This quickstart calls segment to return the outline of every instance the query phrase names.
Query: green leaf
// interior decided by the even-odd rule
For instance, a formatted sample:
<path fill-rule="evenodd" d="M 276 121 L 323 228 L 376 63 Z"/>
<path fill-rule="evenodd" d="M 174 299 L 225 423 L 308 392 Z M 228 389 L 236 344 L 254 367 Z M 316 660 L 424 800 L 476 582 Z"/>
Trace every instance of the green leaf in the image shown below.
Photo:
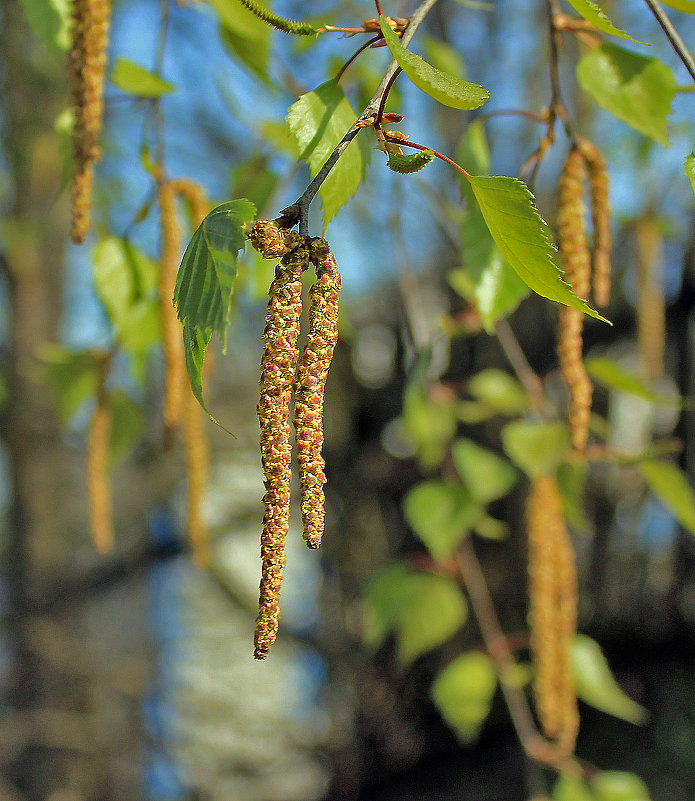
<path fill-rule="evenodd" d="M 141 353 L 159 342 L 161 338 L 161 322 L 159 305 L 154 295 L 158 269 L 153 261 L 127 241 L 114 237 L 108 237 L 98 242 L 92 253 L 93 273 L 95 288 L 100 299 L 105 306 L 119 342 L 130 353 Z"/>
<path fill-rule="evenodd" d="M 652 491 L 681 524 L 685 528 L 695 535 L 695 497 L 687 475 L 672 463 L 661 461 L 646 460 L 639 463 L 639 468 L 645 480 Z"/>
<path fill-rule="evenodd" d="M 586 53 L 577 65 L 577 76 L 579 84 L 599 105 L 630 126 L 665 145 L 669 145 L 666 124 L 676 89 L 676 80 L 670 68 L 657 60 L 636 54 L 611 44 L 604 44 Z"/>
<path fill-rule="evenodd" d="M 470 176 L 469 180 L 488 228 L 501 253 L 518 274 L 522 281 L 539 295 L 577 309 L 599 320 L 607 321 L 587 304 L 573 293 L 571 288 L 564 280 L 556 260 L 557 256 L 548 227 L 535 206 L 533 195 L 521 180 L 505 176 Z"/>
<path fill-rule="evenodd" d="M 422 47 L 426 58 L 431 62 L 432 66 L 442 72 L 447 73 L 459 79 L 466 79 L 466 68 L 462 57 L 458 50 L 443 40 L 437 39 L 425 33 L 421 38 Z"/>
<path fill-rule="evenodd" d="M 221 25 L 221 40 L 226 50 L 265 82 L 269 82 L 268 71 L 271 49 L 271 28 L 235 0 L 209 0 L 211 6 L 215 9 L 219 16 Z"/>
<path fill-rule="evenodd" d="M 380 16 L 380 25 L 386 43 L 395 59 L 411 81 L 420 89 L 444 105 L 458 109 L 476 109 L 489 100 L 489 92 L 481 86 L 461 80 L 437 69 L 412 52 L 402 46 L 397 35 L 390 27 L 383 16 Z"/>
<path fill-rule="evenodd" d="M 492 451 L 482 447 L 469 440 L 461 438 L 452 443 L 452 456 L 457 472 L 472 495 L 479 503 L 486 504 L 507 494 L 517 481 L 518 475 L 515 469 L 507 460 L 500 457 Z"/>
<path fill-rule="evenodd" d="M 467 604 L 459 588 L 453 580 L 432 574 L 421 573 L 414 576 L 409 592 L 402 605 L 397 626 L 398 648 L 398 657 L 400 662 L 407 664 L 422 654 L 444 643 L 457 631 L 467 618 Z"/>
<path fill-rule="evenodd" d="M 661 0 L 664 4 L 680 12 L 695 14 L 695 0 Z"/>
<path fill-rule="evenodd" d="M 484 515 L 483 509 L 466 488 L 456 484 L 446 484 L 441 481 L 433 480 L 419 483 L 408 492 L 404 500 L 404 511 L 407 522 L 427 547 L 435 561 L 447 560 L 455 551 L 461 541 Z"/>
<path fill-rule="evenodd" d="M 559 423 L 547 423 L 519 420 L 507 424 L 502 431 L 502 440 L 505 451 L 512 461 L 532 479 L 555 471 L 564 460 L 569 448 L 569 438 L 566 426 Z"/>
<path fill-rule="evenodd" d="M 365 619 L 364 640 L 370 647 L 378 647 L 390 631 L 394 631 L 397 637 L 399 661 L 408 663 L 421 654 L 445 642 L 460 627 L 467 617 L 467 604 L 456 584 L 449 579 L 431 574 L 416 572 L 399 562 L 380 571 L 368 586 L 365 595 Z"/>
<path fill-rule="evenodd" d="M 614 679 L 607 661 L 598 643 L 585 635 L 579 634 L 574 639 L 571 650 L 571 661 L 576 693 L 583 701 L 604 712 L 634 724 L 643 723 L 646 717 L 646 710 L 627 696 Z"/>
<path fill-rule="evenodd" d="M 527 407 L 527 396 L 520 383 L 506 372 L 493 368 L 488 368 L 481 371 L 471 378 L 468 385 L 468 391 L 484 405 L 503 415 L 514 415 L 522 413 Z"/>
<path fill-rule="evenodd" d="M 111 391 L 108 397 L 108 404 L 112 415 L 110 445 L 109 453 L 112 467 L 124 458 L 137 441 L 144 427 L 145 421 L 142 407 L 137 404 L 123 391 Z"/>
<path fill-rule="evenodd" d="M 175 86 L 131 61 L 124 59 L 117 59 L 111 77 L 111 82 L 122 91 L 139 97 L 156 98 L 175 90 Z"/>
<path fill-rule="evenodd" d="M 61 425 L 67 425 L 87 399 L 92 397 L 96 394 L 103 354 L 87 351 L 74 351 L 60 345 L 45 342 L 40 348 L 37 355 L 41 363 L 43 376 L 52 388 Z"/>
<path fill-rule="evenodd" d="M 455 731 L 460 740 L 466 743 L 474 742 L 477 738 L 484 722 L 488 715 L 497 684 L 497 677 L 494 664 L 488 656 L 478 652 L 473 652 L 461 655 L 448 665 L 434 680 L 431 690 L 433 700 L 445 720 Z"/>
<path fill-rule="evenodd" d="M 449 398 L 429 398 L 423 390 L 419 392 L 409 387 L 404 398 L 403 421 L 404 429 L 415 444 L 418 460 L 423 468 L 430 469 L 438 466 L 444 457 L 448 444 L 456 433 L 456 409 Z"/>
<path fill-rule="evenodd" d="M 632 773 L 617 771 L 602 771 L 597 773 L 592 777 L 591 784 L 598 801 L 652 801 L 646 785 L 639 777 Z"/>
<path fill-rule="evenodd" d="M 191 388 L 200 404 L 216 423 L 203 402 L 201 374 L 206 350 L 213 333 L 217 332 L 226 344 L 226 330 L 229 320 L 237 270 L 238 253 L 245 244 L 245 225 L 253 220 L 256 212 L 254 205 L 246 199 L 224 202 L 208 214 L 193 235 L 186 249 L 177 276 L 174 299 L 179 319 L 184 323 L 183 336 L 187 370 Z"/>
<path fill-rule="evenodd" d="M 61 56 L 70 48 L 70 10 L 71 4 L 69 0 L 20 0 L 24 13 L 29 24 L 36 35 L 47 49 L 55 56 Z"/>
<path fill-rule="evenodd" d="M 334 80 L 329 80 L 313 91 L 301 96 L 290 108 L 287 117 L 289 129 L 296 142 L 299 158 L 307 161 L 312 177 L 316 175 L 336 146 L 355 122 L 357 118 L 340 85 Z M 319 195 L 322 199 L 324 231 L 331 220 L 355 192 L 364 177 L 369 157 L 369 151 L 359 134 L 349 145 L 320 188 Z"/>
<path fill-rule="evenodd" d="M 634 39 L 623 31 L 615 27 L 611 21 L 604 13 L 598 5 L 590 0 L 566 0 L 582 17 L 592 23 L 596 28 L 604 33 L 610 34 L 639 44 L 646 44 Z"/>
<path fill-rule="evenodd" d="M 672 397 L 655 393 L 640 379 L 636 376 L 623 370 L 615 361 L 606 357 L 594 357 L 585 361 L 585 365 L 589 373 L 596 381 L 613 390 L 634 395 L 656 405 L 678 405 L 680 401 L 677 397 Z"/>
<path fill-rule="evenodd" d="M 695 193 L 695 153 L 690 153 L 686 158 L 684 164 L 684 171 L 689 180 L 694 193 Z"/>
<path fill-rule="evenodd" d="M 595 797 L 588 786 L 580 779 L 574 776 L 567 774 L 563 774 L 558 779 L 553 788 L 552 797 L 553 801 L 596 801 Z"/>
<path fill-rule="evenodd" d="M 474 530 L 477 535 L 485 539 L 496 541 L 504 540 L 508 537 L 510 530 L 508 524 L 495 518 L 486 515 L 474 525 Z"/>

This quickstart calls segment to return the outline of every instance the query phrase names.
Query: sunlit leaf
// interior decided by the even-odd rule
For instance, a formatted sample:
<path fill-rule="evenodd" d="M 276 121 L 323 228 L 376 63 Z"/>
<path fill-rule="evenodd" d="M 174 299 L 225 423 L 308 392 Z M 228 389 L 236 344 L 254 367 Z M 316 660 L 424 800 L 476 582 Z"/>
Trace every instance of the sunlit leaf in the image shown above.
<path fill-rule="evenodd" d="M 661 0 L 664 4 L 680 12 L 695 14 L 695 0 Z"/>
<path fill-rule="evenodd" d="M 557 256 L 548 227 L 536 209 L 533 196 L 524 183 L 514 178 L 503 176 L 471 176 L 470 181 L 481 211 L 490 232 L 501 253 L 526 284 L 539 295 L 580 310 L 597 319 L 606 321 L 584 301 L 576 296 L 564 279 L 557 263 Z"/>
<path fill-rule="evenodd" d="M 673 464 L 666 461 L 646 460 L 639 463 L 639 468 L 648 485 L 652 491 L 681 524 L 685 528 L 695 535 L 695 497 L 693 490 L 686 474 Z"/>
<path fill-rule="evenodd" d="M 462 80 L 441 71 L 426 62 L 422 58 L 403 47 L 397 35 L 382 16 L 379 22 L 386 42 L 393 56 L 411 81 L 424 92 L 444 105 L 459 109 L 474 109 L 486 103 L 489 98 L 489 92 L 481 86 Z"/>
<path fill-rule="evenodd" d="M 571 660 L 576 692 L 579 698 L 594 707 L 614 716 L 635 724 L 642 723 L 646 716 L 646 710 L 627 696 L 615 681 L 607 661 L 598 643 L 585 635 L 579 634 L 574 639 L 571 650 Z"/>
<path fill-rule="evenodd" d="M 394 630 L 400 617 L 402 605 L 410 589 L 413 578 L 419 574 L 401 563 L 394 563 L 380 570 L 367 586 L 364 596 L 364 623 L 363 638 L 366 644 L 374 649 L 380 646 L 388 633 Z"/>
<path fill-rule="evenodd" d="M 457 484 L 449 484 L 436 480 L 419 483 L 408 492 L 404 501 L 404 510 L 406 519 L 411 527 L 427 547 L 435 560 L 444 560 L 452 555 L 461 541 L 484 515 L 483 509 L 466 488 Z"/>
<path fill-rule="evenodd" d="M 616 117 L 642 133 L 668 146 L 667 121 L 676 88 L 676 80 L 670 68 L 656 59 L 645 57 L 608 43 L 604 44 L 587 52 L 577 65 L 577 77 L 581 86 L 598 104 Z"/>
<path fill-rule="evenodd" d="M 61 56 L 70 46 L 70 0 L 21 0 L 21 4 L 27 20 L 33 31 L 47 49 L 56 56 Z"/>
<path fill-rule="evenodd" d="M 690 153 L 686 158 L 684 164 L 684 171 L 689 180 L 694 193 L 695 193 L 695 153 Z"/>
<path fill-rule="evenodd" d="M 604 33 L 610 34 L 640 44 L 645 44 L 633 38 L 623 31 L 615 27 L 611 21 L 599 6 L 591 0 L 566 0 L 582 17 L 590 22 L 599 30 Z"/>
<path fill-rule="evenodd" d="M 508 415 L 514 415 L 522 413 L 527 405 L 527 396 L 519 382 L 509 374 L 501 370 L 493 368 L 485 368 L 470 379 L 467 390 L 479 401 L 499 414 Z"/>
<path fill-rule="evenodd" d="M 312 177 L 316 175 L 336 146 L 354 123 L 357 118 L 340 85 L 334 80 L 329 80 L 313 91 L 301 96 L 291 107 L 286 118 L 290 131 L 295 140 L 299 158 L 307 161 Z M 369 150 L 359 134 L 349 145 L 318 191 L 323 206 L 324 230 L 330 221 L 355 192 L 363 179 L 369 158 Z"/>
<path fill-rule="evenodd" d="M 591 786 L 598 801 L 651 801 L 649 790 L 643 781 L 635 774 L 619 771 L 599 771 L 591 778 Z"/>
<path fill-rule="evenodd" d="M 530 477 L 534 478 L 554 472 L 564 460 L 569 448 L 569 435 L 565 425 L 558 423 L 548 423 L 519 420 L 507 424 L 502 431 L 502 440 L 505 451 L 512 461 Z"/>
<path fill-rule="evenodd" d="M 497 676 L 494 664 L 488 656 L 478 652 L 472 652 L 461 655 L 448 665 L 434 680 L 431 690 L 433 700 L 445 720 L 454 730 L 461 741 L 468 743 L 475 741 L 489 712 L 497 684 Z"/>
<path fill-rule="evenodd" d="M 475 524 L 474 530 L 477 535 L 485 539 L 496 541 L 504 540 L 508 537 L 510 530 L 508 524 L 502 521 L 487 515 Z"/>
<path fill-rule="evenodd" d="M 228 53 L 247 67 L 265 82 L 269 82 L 268 69 L 271 50 L 271 28 L 236 0 L 208 0 L 219 16 L 221 25 L 220 39 Z"/>
<path fill-rule="evenodd" d="M 586 368 L 594 379 L 608 388 L 621 392 L 634 395 L 656 405 L 678 405 L 679 398 L 656 394 L 638 377 L 622 369 L 619 364 L 607 357 L 593 357 L 585 361 Z"/>
<path fill-rule="evenodd" d="M 456 48 L 444 41 L 425 34 L 421 39 L 421 43 L 426 57 L 436 69 L 460 79 L 466 79 L 466 68 L 461 54 Z"/>
<path fill-rule="evenodd" d="M 563 774 L 557 780 L 553 788 L 552 797 L 553 801 L 596 801 L 595 797 L 588 786 L 579 778 L 575 776 L 567 774 Z"/>
<path fill-rule="evenodd" d="M 461 438 L 455 441 L 452 446 L 452 457 L 457 471 L 462 480 L 474 498 L 482 504 L 486 504 L 507 494 L 517 481 L 518 475 L 515 469 L 507 460 L 502 458 L 489 449 L 484 448 L 469 440 Z"/>
<path fill-rule="evenodd" d="M 116 61 L 111 77 L 111 82 L 122 91 L 139 97 L 154 98 L 170 93 L 175 90 L 175 86 L 140 66 L 126 59 L 121 58 Z"/>

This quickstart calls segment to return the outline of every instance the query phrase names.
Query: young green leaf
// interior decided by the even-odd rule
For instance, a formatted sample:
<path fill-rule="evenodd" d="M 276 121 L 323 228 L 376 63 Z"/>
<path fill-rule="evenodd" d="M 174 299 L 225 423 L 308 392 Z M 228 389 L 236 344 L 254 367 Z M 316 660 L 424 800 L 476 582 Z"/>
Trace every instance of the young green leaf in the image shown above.
<path fill-rule="evenodd" d="M 410 174 L 418 172 L 428 165 L 434 158 L 434 154 L 431 150 L 428 150 L 406 155 L 394 152 L 390 152 L 387 164 L 392 171 L 403 174 Z"/>
<path fill-rule="evenodd" d="M 571 650 L 571 662 L 576 691 L 579 698 L 594 707 L 609 714 L 635 724 L 641 724 L 646 716 L 646 710 L 627 696 L 614 679 L 607 661 L 598 643 L 585 635 L 579 634 L 574 639 Z"/>
<path fill-rule="evenodd" d="M 664 4 L 680 12 L 695 14 L 695 0 L 662 0 Z"/>
<path fill-rule="evenodd" d="M 307 160 L 312 178 L 319 171 L 335 147 L 356 120 L 356 116 L 342 89 L 335 80 L 330 80 L 313 91 L 301 96 L 291 107 L 286 118 L 289 129 L 296 143 L 299 158 Z M 369 157 L 369 151 L 359 134 L 349 145 L 318 191 L 323 205 L 324 231 L 330 221 L 355 192 L 364 177 Z"/>
<path fill-rule="evenodd" d="M 501 253 L 525 283 L 539 295 L 577 309 L 599 320 L 607 321 L 587 304 L 585 300 L 578 298 L 564 279 L 556 261 L 557 256 L 548 227 L 535 206 L 533 196 L 524 183 L 514 178 L 503 176 L 470 176 L 470 183 L 488 228 Z"/>
<path fill-rule="evenodd" d="M 562 774 L 558 779 L 553 787 L 552 796 L 552 801 L 596 801 L 595 797 L 588 786 L 578 777 L 568 774 Z"/>
<path fill-rule="evenodd" d="M 504 449 L 510 459 L 532 479 L 554 472 L 564 460 L 569 448 L 569 435 L 565 425 L 558 423 L 546 423 L 517 420 L 506 425 L 502 431 L 502 440 Z"/>
<path fill-rule="evenodd" d="M 598 104 L 616 117 L 642 133 L 668 146 L 667 121 L 676 89 L 676 80 L 670 68 L 656 59 L 642 56 L 611 44 L 604 44 L 586 53 L 577 65 L 577 78 L 580 85 Z"/>
<path fill-rule="evenodd" d="M 493 368 L 486 368 L 472 377 L 468 384 L 468 391 L 479 401 L 499 414 L 512 416 L 523 413 L 528 404 L 528 398 L 520 383 L 513 377 L 504 371 Z"/>
<path fill-rule="evenodd" d="M 178 317 L 184 324 L 183 335 L 187 370 L 192 390 L 202 407 L 207 411 L 203 402 L 201 373 L 206 349 L 214 332 L 218 333 L 225 343 L 226 328 L 228 324 L 237 270 L 238 253 L 245 244 L 244 226 L 255 218 L 255 206 L 246 199 L 224 202 L 208 214 L 193 235 L 186 249 L 177 276 L 174 299 Z"/>
<path fill-rule="evenodd" d="M 479 652 L 469 652 L 458 657 L 439 673 L 432 685 L 431 692 L 433 700 L 445 720 L 455 731 L 460 740 L 465 743 L 471 743 L 477 739 L 483 724 L 489 713 L 497 683 L 497 674 L 492 660 L 487 656 Z"/>
<path fill-rule="evenodd" d="M 591 778 L 591 786 L 597 801 L 652 801 L 648 789 L 644 782 L 636 775 L 628 772 L 618 771 L 599 771 Z"/>
<path fill-rule="evenodd" d="M 695 193 L 695 153 L 690 153 L 686 158 L 684 164 L 684 171 L 686 176 L 689 180 L 694 193 Z"/>
<path fill-rule="evenodd" d="M 175 86 L 131 61 L 121 58 L 116 61 L 111 77 L 111 83 L 122 91 L 135 96 L 149 98 L 156 98 L 175 90 Z"/>
<path fill-rule="evenodd" d="M 482 504 L 487 504 L 507 494 L 519 478 L 517 472 L 509 462 L 488 449 L 484 448 L 469 440 L 461 438 L 455 441 L 452 446 L 452 458 L 459 476 L 474 498 Z"/>
<path fill-rule="evenodd" d="M 652 491 L 681 524 L 685 528 L 695 535 L 695 495 L 686 474 L 673 464 L 662 461 L 646 460 L 639 463 L 639 468 L 645 480 Z"/>
<path fill-rule="evenodd" d="M 61 425 L 67 425 L 85 401 L 96 394 L 100 368 L 104 356 L 91 351 L 75 351 L 54 343 L 43 343 L 37 355 L 41 365 L 41 373 L 53 391 Z"/>
<path fill-rule="evenodd" d="M 380 25 L 386 43 L 395 59 L 411 81 L 424 92 L 442 104 L 453 108 L 466 110 L 478 108 L 489 100 L 489 92 L 481 86 L 462 80 L 441 71 L 426 62 L 420 57 L 402 46 L 397 35 L 388 24 L 383 16 L 380 16 Z"/>
<path fill-rule="evenodd" d="M 484 516 L 484 510 L 465 487 L 455 484 L 446 484 L 441 481 L 433 480 L 419 483 L 408 492 L 404 501 L 404 510 L 406 519 L 411 527 L 426 546 L 436 561 L 445 560 L 453 554 L 461 541 Z"/>
<path fill-rule="evenodd" d="M 230 55 L 252 70 L 262 80 L 269 84 L 268 68 L 271 48 L 271 29 L 265 23 L 241 5 L 235 0 L 210 0 L 210 4 L 217 12 L 220 19 L 222 44 Z"/>
<path fill-rule="evenodd" d="M 33 31 L 49 51 L 56 56 L 63 56 L 64 52 L 70 47 L 70 0 L 20 0 L 27 20 Z"/>
<path fill-rule="evenodd" d="M 606 357 L 594 357 L 585 361 L 586 369 L 594 379 L 608 388 L 621 392 L 634 395 L 656 405 L 679 405 L 679 398 L 655 393 L 638 377 L 625 371 L 615 362 L 611 359 Z"/>
<path fill-rule="evenodd" d="M 593 24 L 593 26 L 604 33 L 610 34 L 639 44 L 646 44 L 634 39 L 625 32 L 615 27 L 599 6 L 591 0 L 567 0 L 568 3 L 585 19 Z"/>

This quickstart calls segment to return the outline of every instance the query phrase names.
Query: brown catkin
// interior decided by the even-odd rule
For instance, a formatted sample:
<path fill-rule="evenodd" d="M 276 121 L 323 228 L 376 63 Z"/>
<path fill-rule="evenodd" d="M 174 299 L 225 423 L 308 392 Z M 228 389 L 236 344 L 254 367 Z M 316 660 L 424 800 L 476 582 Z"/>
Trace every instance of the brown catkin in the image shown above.
<path fill-rule="evenodd" d="M 560 182 L 558 217 L 558 243 L 565 269 L 565 278 L 571 285 L 576 295 L 582 298 L 588 297 L 590 286 L 590 259 L 585 226 L 585 210 L 583 196 L 586 179 L 586 171 L 583 158 L 579 151 L 573 147 L 564 166 Z M 569 420 L 571 441 L 574 449 L 583 453 L 587 442 L 591 408 L 592 386 L 583 363 L 582 355 L 584 315 L 580 310 L 561 305 L 559 313 L 558 351 L 561 369 L 570 392 L 569 409 Z"/>
<path fill-rule="evenodd" d="M 179 222 L 176 205 L 177 197 L 182 196 L 190 203 L 193 224 L 197 227 L 205 217 L 208 207 L 204 192 L 196 183 L 182 179 L 165 182 L 160 189 L 160 201 L 162 249 L 160 277 L 160 300 L 163 334 L 163 347 L 165 371 L 164 418 L 165 429 L 170 430 L 181 425 L 185 413 L 184 404 L 186 389 L 184 355 L 180 324 L 172 302 L 181 252 L 182 230 Z"/>
<path fill-rule="evenodd" d="M 109 460 L 112 417 L 111 411 L 104 397 L 100 394 L 89 427 L 87 449 L 87 482 L 91 536 L 98 553 L 107 553 L 112 549 L 114 541 L 114 531 L 112 501 L 109 473 Z"/>
<path fill-rule="evenodd" d="M 338 336 L 338 294 L 341 287 L 341 281 L 335 260 L 325 239 L 314 239 L 310 246 L 310 259 L 316 267 L 317 280 L 310 290 L 309 330 L 305 347 L 299 363 L 295 385 L 294 423 L 296 434 L 304 538 L 308 547 L 316 549 L 320 546 L 324 530 L 325 502 L 323 486 L 326 481 L 324 470 L 325 463 L 322 455 L 323 433 L 324 389 Z"/>
<path fill-rule="evenodd" d="M 593 233 L 592 264 L 592 287 L 595 304 L 599 307 L 606 307 L 610 301 L 611 279 L 611 235 L 608 173 L 605 160 L 600 150 L 592 143 L 587 140 L 580 140 L 579 147 L 588 169 L 589 176 Z"/>
<path fill-rule="evenodd" d="M 261 432 L 261 457 L 265 483 L 263 530 L 261 540 L 262 573 L 259 597 L 259 612 L 256 623 L 254 639 L 254 657 L 264 659 L 276 638 L 280 613 L 279 600 L 284 566 L 286 561 L 285 542 L 289 525 L 290 507 L 291 457 L 289 407 L 299 351 L 297 347 L 302 303 L 301 298 L 301 276 L 308 263 L 309 257 L 308 251 L 302 247 L 283 257 L 270 288 L 264 335 L 264 350 L 261 363 L 260 394 L 258 413 Z"/>
<path fill-rule="evenodd" d="M 205 435 L 204 424 L 207 418 L 193 395 L 190 391 L 187 395 L 185 415 L 185 436 L 188 485 L 187 512 L 187 529 L 194 560 L 201 568 L 209 565 L 209 547 L 206 527 L 202 515 L 202 506 L 209 469 L 209 446 Z"/>
<path fill-rule="evenodd" d="M 263 258 L 272 259 L 284 256 L 304 243 L 303 238 L 296 232 L 279 227 L 276 222 L 267 220 L 257 220 L 249 230 L 247 236 L 254 249 L 258 251 Z"/>
<path fill-rule="evenodd" d="M 94 166 L 101 156 L 99 144 L 103 115 L 103 92 L 111 9 L 110 0 L 72 0 L 72 41 L 68 71 L 72 92 L 74 110 L 73 141 L 74 172 L 72 192 L 72 222 L 71 237 L 75 243 L 83 243 L 89 228 Z"/>
<path fill-rule="evenodd" d="M 544 734 L 555 742 L 565 754 L 573 752 L 579 724 L 576 696 L 571 667 L 571 644 L 576 633 L 577 617 L 577 580 L 574 553 L 564 520 L 561 497 L 554 476 L 541 476 L 533 480 L 527 508 L 529 582 L 529 619 L 531 631 L 531 646 L 534 669 L 534 691 L 538 715 Z"/>

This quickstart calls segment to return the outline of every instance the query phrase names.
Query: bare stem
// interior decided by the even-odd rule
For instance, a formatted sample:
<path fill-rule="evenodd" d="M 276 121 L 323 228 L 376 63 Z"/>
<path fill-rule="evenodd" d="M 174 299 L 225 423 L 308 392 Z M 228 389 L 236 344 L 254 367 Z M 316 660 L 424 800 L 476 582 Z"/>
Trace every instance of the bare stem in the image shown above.
<path fill-rule="evenodd" d="M 680 36 L 660 5 L 656 0 L 644 0 L 664 32 L 674 50 L 688 71 L 691 77 L 695 80 L 695 61 Z"/>
<path fill-rule="evenodd" d="M 544 392 L 542 381 L 531 367 L 508 321 L 504 319 L 499 319 L 494 327 L 500 344 L 517 376 L 525 388 L 536 411 L 545 418 L 549 418 L 553 416 L 549 410 L 549 402 Z"/>
<path fill-rule="evenodd" d="M 383 94 L 394 73 L 400 67 L 394 58 L 389 65 L 372 98 L 358 119 L 345 134 L 300 198 L 285 211 L 288 216 L 295 217 L 299 222 L 299 233 L 303 236 L 308 236 L 308 212 L 310 204 L 316 195 L 319 189 L 352 140 L 356 137 L 361 128 L 361 122 L 376 114 Z M 405 48 L 413 37 L 418 28 L 438 0 L 423 0 L 411 17 L 407 28 L 402 37 L 402 43 Z"/>
<path fill-rule="evenodd" d="M 396 79 L 403 69 L 399 66 L 398 69 L 394 72 L 385 88 L 381 98 L 375 121 L 374 123 L 375 127 L 380 126 L 386 103 L 391 89 Z"/>
<path fill-rule="evenodd" d="M 381 34 L 379 34 L 366 42 L 352 55 L 340 69 L 334 79 L 337 83 L 347 69 L 356 59 L 362 52 L 378 41 L 383 38 Z"/>

